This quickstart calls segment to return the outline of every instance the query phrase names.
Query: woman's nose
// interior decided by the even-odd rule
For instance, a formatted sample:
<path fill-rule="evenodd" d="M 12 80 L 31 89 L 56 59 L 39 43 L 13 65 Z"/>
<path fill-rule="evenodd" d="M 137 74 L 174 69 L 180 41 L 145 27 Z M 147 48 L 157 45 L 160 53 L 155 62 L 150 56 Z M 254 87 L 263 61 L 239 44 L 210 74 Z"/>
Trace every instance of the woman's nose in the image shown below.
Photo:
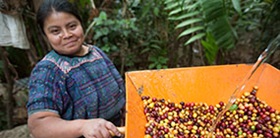
<path fill-rule="evenodd" d="M 68 38 L 72 36 L 73 34 L 69 31 L 65 29 L 63 32 L 63 38 L 67 39 Z"/>

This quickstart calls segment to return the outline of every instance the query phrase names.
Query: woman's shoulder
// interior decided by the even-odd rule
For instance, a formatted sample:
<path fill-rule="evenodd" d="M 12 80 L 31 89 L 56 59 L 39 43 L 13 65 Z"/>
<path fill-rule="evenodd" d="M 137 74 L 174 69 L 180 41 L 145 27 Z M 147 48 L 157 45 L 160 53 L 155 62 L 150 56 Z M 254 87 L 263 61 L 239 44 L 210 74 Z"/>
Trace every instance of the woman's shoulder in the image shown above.
<path fill-rule="evenodd" d="M 62 65 L 60 65 L 63 60 L 62 58 L 64 57 L 60 56 L 53 51 L 51 51 L 43 57 L 35 66 L 33 69 L 34 70 L 47 70 L 51 71 L 62 70 L 60 67 Z"/>
<path fill-rule="evenodd" d="M 102 48 L 97 47 L 99 46 L 93 45 L 87 44 L 87 45 L 89 48 L 89 58 L 94 61 L 94 60 L 98 59 L 102 59 L 105 58 L 105 54 L 106 55 L 103 50 L 100 49 Z"/>
<path fill-rule="evenodd" d="M 38 62 L 37 63 L 35 67 L 39 68 L 38 67 L 54 66 L 55 66 L 55 64 L 49 60 L 47 59 L 52 59 L 50 57 L 52 56 L 49 56 L 53 54 L 49 54 L 53 52 L 51 52 L 50 52 L 47 54 Z"/>
<path fill-rule="evenodd" d="M 33 80 L 34 81 L 39 79 L 40 80 L 44 78 L 51 78 L 55 76 L 64 76 L 64 73 L 55 65 L 51 62 L 44 60 L 42 60 L 38 62 L 32 70 L 31 74 L 30 75 L 30 83 Z"/>
<path fill-rule="evenodd" d="M 95 45 L 89 45 L 90 49 L 92 52 L 92 54 L 98 56 L 96 57 L 104 58 L 108 58 L 106 53 L 99 47 Z"/>
<path fill-rule="evenodd" d="M 50 51 L 38 64 L 42 67 L 42 66 L 46 67 L 46 66 L 58 69 L 62 71 L 62 72 L 66 74 L 70 72 L 72 69 L 79 68 L 82 64 L 94 62 L 99 59 L 103 58 L 103 56 L 100 49 L 97 46 L 93 45 L 87 45 L 89 48 L 89 52 L 87 55 L 79 57 L 70 57 L 58 54 L 54 51 Z"/>
<path fill-rule="evenodd" d="M 103 50 L 100 50 L 102 49 L 98 47 L 98 46 L 90 44 L 86 44 L 89 48 L 89 50 L 94 52 L 103 53 Z"/>

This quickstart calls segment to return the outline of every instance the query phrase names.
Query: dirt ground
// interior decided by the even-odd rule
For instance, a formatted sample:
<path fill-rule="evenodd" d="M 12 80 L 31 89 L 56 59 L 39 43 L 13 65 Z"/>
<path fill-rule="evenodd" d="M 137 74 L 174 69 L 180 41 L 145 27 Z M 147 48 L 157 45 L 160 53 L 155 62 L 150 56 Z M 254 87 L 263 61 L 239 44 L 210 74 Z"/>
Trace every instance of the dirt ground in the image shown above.
<path fill-rule="evenodd" d="M 30 133 L 29 135 L 29 131 L 26 124 L 24 125 L 18 126 L 10 130 L 7 130 L 0 132 L 0 138 L 31 138 Z"/>
<path fill-rule="evenodd" d="M 29 131 L 26 124 L 27 118 L 27 112 L 25 106 L 27 99 L 27 91 L 25 90 L 19 90 L 15 95 L 14 93 L 14 98 L 16 102 L 16 106 L 17 105 L 14 110 L 14 114 L 13 118 L 14 122 L 13 123 L 17 126 L 10 130 L 5 130 L 0 132 L 0 138 L 30 138 L 29 133 Z M 0 82 L 0 96 L 3 96 L 5 91 L 6 91 L 5 87 Z"/>

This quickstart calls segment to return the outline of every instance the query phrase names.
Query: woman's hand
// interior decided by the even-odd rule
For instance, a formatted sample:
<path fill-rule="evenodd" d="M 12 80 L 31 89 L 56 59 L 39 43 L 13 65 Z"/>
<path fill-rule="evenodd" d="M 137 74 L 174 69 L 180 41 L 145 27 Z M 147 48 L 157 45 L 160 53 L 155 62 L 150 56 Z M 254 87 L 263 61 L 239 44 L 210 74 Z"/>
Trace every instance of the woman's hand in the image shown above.
<path fill-rule="evenodd" d="M 82 133 L 85 138 L 111 138 L 111 133 L 113 133 L 117 136 L 121 136 L 121 133 L 117 130 L 116 126 L 112 123 L 103 119 L 99 119 L 101 118 L 97 119 L 91 119 L 86 121 L 83 126 L 81 130 Z"/>

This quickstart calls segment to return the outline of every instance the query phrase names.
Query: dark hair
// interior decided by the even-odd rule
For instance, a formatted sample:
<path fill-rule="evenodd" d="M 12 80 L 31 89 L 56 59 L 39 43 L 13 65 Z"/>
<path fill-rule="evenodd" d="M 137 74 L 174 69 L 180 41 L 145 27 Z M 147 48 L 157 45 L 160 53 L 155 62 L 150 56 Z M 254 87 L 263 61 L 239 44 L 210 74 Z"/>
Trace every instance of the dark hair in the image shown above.
<path fill-rule="evenodd" d="M 36 19 L 39 26 L 43 33 L 45 34 L 44 30 L 44 24 L 45 20 L 49 15 L 55 11 L 58 12 L 63 12 L 68 13 L 76 17 L 80 22 L 82 25 L 82 19 L 79 13 L 78 12 L 77 8 L 71 3 L 67 0 L 44 0 L 42 4 L 40 6 L 37 12 Z"/>

